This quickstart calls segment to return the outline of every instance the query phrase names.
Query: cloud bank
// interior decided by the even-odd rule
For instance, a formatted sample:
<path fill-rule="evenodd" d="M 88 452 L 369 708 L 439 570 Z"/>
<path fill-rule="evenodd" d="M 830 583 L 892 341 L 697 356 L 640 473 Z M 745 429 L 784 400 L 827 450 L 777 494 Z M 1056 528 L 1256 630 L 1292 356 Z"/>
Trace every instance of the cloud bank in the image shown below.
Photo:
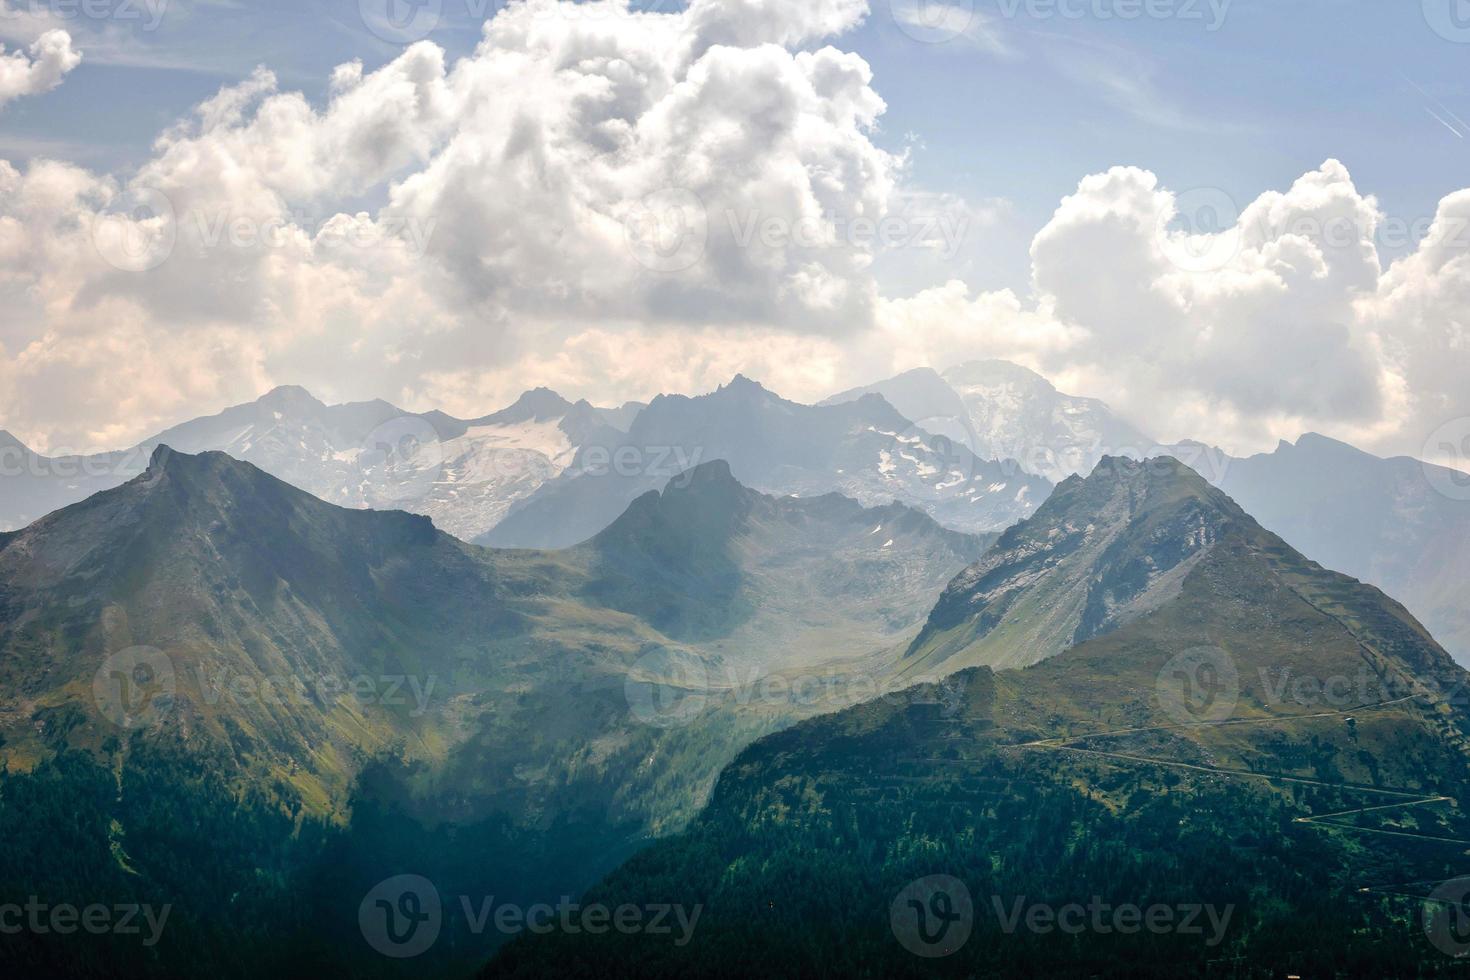
<path fill-rule="evenodd" d="M 1078 392 L 1103 397 L 1159 437 L 1197 437 L 1245 451 L 1315 428 L 1382 450 L 1420 453 L 1433 430 L 1470 413 L 1470 351 L 1462 311 L 1470 291 L 1470 191 L 1448 195 L 1406 256 L 1385 267 L 1379 244 L 1390 221 L 1337 160 L 1240 206 L 1217 190 L 1168 188 L 1150 171 L 1124 166 L 1084 177 L 1031 242 L 1031 292 L 982 292 L 952 280 L 911 296 L 882 296 L 872 273 L 887 248 L 934 245 L 900 213 L 912 196 L 905 153 L 881 146 L 884 105 L 867 62 L 831 43 L 868 14 L 864 1 L 697 0 L 678 12 L 633 11 L 623 3 L 525 0 L 497 13 L 473 53 L 451 64 L 436 44 L 418 42 L 375 71 L 353 62 L 337 68 L 321 105 L 285 89 L 267 68 L 221 91 L 157 138 L 152 158 L 133 174 L 98 174 L 59 160 L 0 169 L 0 421 L 39 448 L 118 446 L 189 414 L 253 397 L 275 383 L 302 383 L 328 398 L 384 397 L 473 416 L 496 408 L 533 383 L 608 402 L 671 390 L 707 390 L 740 370 L 793 397 L 811 399 L 909 367 L 996 356 L 1023 361 Z"/>

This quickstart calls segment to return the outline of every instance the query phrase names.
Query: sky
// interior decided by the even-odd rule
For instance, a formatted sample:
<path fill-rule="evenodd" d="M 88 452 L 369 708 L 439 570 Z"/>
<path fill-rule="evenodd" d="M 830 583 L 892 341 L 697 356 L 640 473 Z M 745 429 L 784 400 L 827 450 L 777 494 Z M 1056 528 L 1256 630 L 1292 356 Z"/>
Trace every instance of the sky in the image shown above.
<path fill-rule="evenodd" d="M 806 401 L 917 366 L 1002 356 L 1039 370 L 1068 391 L 1100 397 L 1159 439 L 1197 438 L 1243 453 L 1317 430 L 1375 450 L 1463 463 L 1470 455 L 1469 260 L 1470 4 L 1462 0 L 710 0 L 604 3 L 468 0 L 0 0 L 0 373 L 0 425 L 40 450 L 111 448 L 291 382 L 330 400 L 384 397 L 404 407 L 482 416 L 538 383 L 601 403 L 711 389 L 739 371 Z"/>

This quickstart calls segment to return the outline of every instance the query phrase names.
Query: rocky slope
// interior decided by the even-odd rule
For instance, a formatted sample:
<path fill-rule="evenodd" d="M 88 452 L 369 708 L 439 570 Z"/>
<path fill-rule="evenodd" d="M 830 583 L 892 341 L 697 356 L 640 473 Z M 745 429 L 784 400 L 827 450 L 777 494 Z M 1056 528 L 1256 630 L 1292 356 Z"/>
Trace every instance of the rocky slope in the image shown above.
<path fill-rule="evenodd" d="M 499 547 L 567 547 L 602 531 L 632 500 L 698 463 L 725 459 L 738 481 L 765 493 L 808 497 L 840 492 L 866 506 L 881 506 L 895 501 L 922 510 L 941 524 L 968 533 L 998 531 L 1035 508 L 1050 490 L 1050 483 L 1022 471 L 1015 462 L 980 459 L 962 445 L 920 429 L 879 397 L 869 396 L 852 403 L 825 407 L 800 405 L 781 398 L 752 381 L 739 376 L 730 384 L 701 397 L 660 396 L 638 415 L 624 442 L 610 453 L 580 453 L 572 468 L 514 507 L 502 523 L 478 540 Z"/>
<path fill-rule="evenodd" d="M 431 516 L 440 528 L 465 540 L 493 527 L 511 505 L 563 471 L 581 446 L 616 444 L 623 435 L 614 425 L 637 416 L 635 404 L 604 413 L 584 402 L 573 404 L 544 388 L 525 393 L 511 408 L 476 420 L 456 419 L 439 412 L 409 413 L 382 401 L 327 406 L 299 387 L 281 387 L 253 402 L 176 426 L 128 450 L 98 455 L 49 457 L 34 453 L 6 434 L 0 432 L 0 528 L 19 528 L 54 510 L 124 483 L 144 470 L 154 449 L 163 444 L 185 453 L 221 451 L 247 461 L 327 501 L 354 508 L 400 509 Z"/>

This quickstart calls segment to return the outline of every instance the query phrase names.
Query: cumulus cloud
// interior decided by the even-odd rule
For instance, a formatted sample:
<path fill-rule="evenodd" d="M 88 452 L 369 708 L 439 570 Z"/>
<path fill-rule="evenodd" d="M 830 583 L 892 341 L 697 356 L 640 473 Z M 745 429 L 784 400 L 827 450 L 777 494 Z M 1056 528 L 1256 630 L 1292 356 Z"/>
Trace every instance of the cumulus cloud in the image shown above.
<path fill-rule="evenodd" d="M 1149 171 L 1124 166 L 1084 177 L 1032 241 L 1033 298 L 1024 304 L 1008 292 L 973 295 L 960 283 L 882 304 L 883 320 L 905 367 L 981 354 L 1018 360 L 1085 394 L 1104 398 L 1162 438 L 1202 438 L 1241 452 L 1263 449 L 1308 430 L 1322 431 L 1382 451 L 1425 455 L 1428 435 L 1448 421 L 1470 417 L 1470 390 L 1462 383 L 1470 364 L 1464 314 L 1470 279 L 1470 192 L 1446 197 L 1431 228 L 1414 250 L 1385 270 L 1378 250 L 1387 219 L 1374 198 L 1359 191 L 1345 165 L 1331 159 L 1281 191 L 1269 191 L 1241 207 L 1219 189 L 1169 190 Z"/>
<path fill-rule="evenodd" d="M 1172 192 L 1160 187 L 1153 173 L 1123 167 L 1085 178 L 1032 243 L 1034 285 L 1062 321 L 1087 325 L 1088 337 L 1069 352 L 1065 363 L 1115 375 L 1132 407 L 1158 413 L 1157 393 L 1174 392 L 1180 418 L 1158 420 L 1176 426 L 1222 411 L 1256 422 L 1259 430 L 1234 433 L 1237 437 L 1264 439 L 1272 425 L 1331 421 L 1336 426 L 1368 424 L 1381 415 L 1380 369 L 1371 337 L 1354 315 L 1354 299 L 1375 288 L 1380 271 L 1372 241 L 1377 222 L 1377 203 L 1358 194 L 1345 167 L 1333 160 L 1281 192 L 1268 192 L 1235 215 L 1230 201 L 1217 191 Z"/>
<path fill-rule="evenodd" d="M 698 0 L 679 12 L 634 10 L 621 0 L 520 0 L 499 11 L 471 54 L 451 63 L 435 44 L 417 43 L 375 71 L 353 62 L 336 68 L 320 104 L 284 88 L 266 67 L 225 88 L 158 137 L 152 157 L 131 175 L 103 174 L 39 158 L 22 170 L 0 160 L 0 421 L 39 447 L 115 447 L 197 412 L 253 397 L 274 383 L 303 383 L 328 399 L 379 397 L 471 415 L 493 410 L 533 383 L 610 403 L 669 390 L 706 391 L 742 370 L 792 397 L 811 399 L 906 368 L 1001 356 L 1036 367 L 1065 387 L 1106 399 L 1161 438 L 1197 437 L 1244 452 L 1314 428 L 1380 449 L 1420 454 L 1432 429 L 1470 414 L 1470 340 L 1463 311 L 1470 296 L 1470 191 L 1447 196 L 1425 241 L 1385 268 L 1377 243 L 1388 218 L 1336 160 L 1242 205 L 1219 190 L 1169 188 L 1151 171 L 1124 166 L 1084 177 L 1030 244 L 1031 292 L 979 292 L 952 276 L 910 296 L 882 296 L 872 266 L 884 253 L 882 222 L 944 208 L 962 216 L 970 234 L 985 234 L 972 206 L 911 187 L 906 156 L 878 145 L 884 107 L 867 62 L 827 43 L 865 17 L 862 0 Z M 898 236 L 927 254 L 949 246 L 952 229 L 941 222 Z"/>
<path fill-rule="evenodd" d="M 25 51 L 6 52 L 4 46 L 0 44 L 0 108 L 20 97 L 42 94 L 51 91 L 60 85 L 64 77 L 81 63 L 82 55 L 73 49 L 71 36 L 64 30 L 54 29 L 43 32 Z"/>
<path fill-rule="evenodd" d="M 21 257 L 0 282 L 13 305 L 0 321 L 0 352 L 6 364 L 0 411 L 6 425 L 43 446 L 109 444 L 139 435 L 195 405 L 248 396 L 264 377 L 306 383 L 328 397 L 390 396 L 413 406 L 439 401 L 464 373 L 503 378 L 453 390 L 500 390 L 573 339 L 614 328 L 645 337 L 718 328 L 826 336 L 871 326 L 876 295 L 867 271 L 875 247 L 833 231 L 856 218 L 878 218 L 892 197 L 904 161 L 872 142 L 883 106 L 864 60 L 818 42 L 861 21 L 866 2 L 839 0 L 800 5 L 702 0 L 674 13 L 634 11 L 622 0 L 587 3 L 524 0 L 497 13 L 474 52 L 451 65 L 435 44 L 418 43 L 375 72 L 354 63 L 337 68 L 323 106 L 285 89 L 266 67 L 224 89 L 158 138 L 153 157 L 131 176 L 96 174 L 48 160 L 0 172 L 0 251 Z M 141 369 L 119 365 L 119 337 Z M 234 346 L 237 356 L 219 363 L 207 352 Z"/>

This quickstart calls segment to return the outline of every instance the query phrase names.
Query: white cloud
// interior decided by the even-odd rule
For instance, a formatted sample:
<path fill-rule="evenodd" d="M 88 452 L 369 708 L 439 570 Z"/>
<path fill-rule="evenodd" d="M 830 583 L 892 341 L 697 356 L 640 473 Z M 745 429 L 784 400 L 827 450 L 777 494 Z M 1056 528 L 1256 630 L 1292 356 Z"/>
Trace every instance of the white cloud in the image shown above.
<path fill-rule="evenodd" d="M 451 64 L 433 43 L 415 44 L 379 70 L 339 66 L 321 105 L 286 90 L 266 68 L 221 91 L 158 138 L 153 156 L 132 175 L 101 174 L 38 158 L 22 172 L 0 160 L 0 424 L 42 448 L 118 446 L 182 417 L 255 396 L 273 383 L 303 383 L 327 398 L 389 397 L 411 408 L 438 406 L 470 416 L 493 409 L 533 383 L 608 402 L 670 390 L 706 390 L 742 370 L 792 397 L 811 399 L 901 369 L 984 356 L 1016 359 L 1116 406 L 1161 437 L 1195 436 L 1244 451 L 1314 428 L 1380 448 L 1416 453 L 1441 422 L 1470 415 L 1465 301 L 1470 298 L 1470 191 L 1446 197 L 1430 241 L 1385 270 L 1374 242 L 1385 216 L 1336 160 L 1239 208 L 1221 191 L 1168 189 L 1148 170 L 1121 167 L 1085 177 L 1031 242 L 1032 295 L 977 291 L 953 277 L 907 297 L 881 296 L 872 269 L 884 246 L 853 230 L 865 221 L 942 212 L 984 229 L 996 204 L 967 205 L 908 185 L 905 158 L 875 144 L 884 108 L 866 61 L 822 43 L 863 19 L 865 2 L 699 1 L 679 12 L 631 11 L 625 3 L 526 0 L 500 11 L 471 55 Z M 916 256 L 942 253 L 955 231 L 936 226 L 913 243 Z"/>
<path fill-rule="evenodd" d="M 867 272 L 874 247 L 825 233 L 829 223 L 882 215 L 904 163 L 871 141 L 883 108 L 863 59 L 829 47 L 801 48 L 860 21 L 866 2 L 837 0 L 801 5 L 701 0 L 676 13 L 634 12 L 623 1 L 580 4 L 527 0 L 499 11 L 474 52 L 451 66 L 433 43 L 417 44 L 374 73 L 352 63 L 334 71 L 327 104 L 316 107 L 264 69 L 221 92 L 159 138 L 153 158 L 128 178 L 42 161 L 0 177 L 0 250 L 21 257 L 0 279 L 9 308 L 0 318 L 6 384 L 0 388 L 0 419 L 38 445 L 114 443 L 140 435 L 194 406 L 247 397 L 266 379 L 303 382 L 330 398 L 387 395 L 409 403 L 437 400 L 436 386 L 466 375 L 526 380 L 520 363 L 550 358 L 562 345 L 591 350 L 596 332 L 616 323 L 631 336 L 750 328 L 824 334 L 871 325 L 875 292 Z M 642 237 L 669 215 L 647 211 L 672 189 L 699 207 L 706 228 L 690 263 L 670 273 Z M 763 234 L 769 226 L 818 229 L 817 236 Z M 237 356 L 213 360 L 208 352 L 232 344 Z"/>
<path fill-rule="evenodd" d="M 1384 271 L 1376 247 L 1385 219 L 1375 199 L 1358 191 L 1346 167 L 1331 159 L 1284 190 L 1264 193 L 1240 210 L 1223 191 L 1205 188 L 1173 192 L 1146 170 L 1122 167 L 1085 177 L 1034 239 L 1030 253 L 1036 301 L 1026 306 L 1007 292 L 970 296 L 960 283 L 881 306 L 901 367 L 916 361 L 942 365 L 971 356 L 999 356 L 1021 361 L 1086 394 L 1104 398 L 1163 438 L 1204 438 L 1238 451 L 1266 448 L 1311 428 L 1384 451 L 1421 454 L 1428 434 L 1451 419 L 1470 417 L 1470 390 L 1462 383 L 1470 366 L 1470 337 L 1463 312 L 1470 288 L 1470 192 L 1458 192 L 1443 201 L 1434 227 L 1417 250 Z"/>
<path fill-rule="evenodd" d="M 4 46 L 0 44 L 0 108 L 18 98 L 46 93 L 58 87 L 65 76 L 81 63 L 82 55 L 72 48 L 72 39 L 66 31 L 53 29 L 44 32 L 24 51 L 5 52 Z"/>

